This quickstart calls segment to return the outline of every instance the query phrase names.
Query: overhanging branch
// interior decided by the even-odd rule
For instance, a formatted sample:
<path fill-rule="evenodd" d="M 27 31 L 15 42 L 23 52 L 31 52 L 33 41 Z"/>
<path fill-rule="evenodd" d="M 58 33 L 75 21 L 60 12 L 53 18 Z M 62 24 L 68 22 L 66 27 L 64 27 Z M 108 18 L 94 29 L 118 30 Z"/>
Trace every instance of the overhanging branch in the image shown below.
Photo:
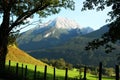
<path fill-rule="evenodd" d="M 43 10 L 49 6 L 49 4 L 46 4 L 46 5 L 40 8 L 41 7 L 38 7 L 29 11 L 25 12 L 20 16 L 16 19 L 16 20 L 9 28 L 8 33 L 16 26 L 20 24 L 22 23 L 20 22 L 24 22 L 22 21 L 26 19 L 35 13 L 36 12 L 40 10 Z"/>

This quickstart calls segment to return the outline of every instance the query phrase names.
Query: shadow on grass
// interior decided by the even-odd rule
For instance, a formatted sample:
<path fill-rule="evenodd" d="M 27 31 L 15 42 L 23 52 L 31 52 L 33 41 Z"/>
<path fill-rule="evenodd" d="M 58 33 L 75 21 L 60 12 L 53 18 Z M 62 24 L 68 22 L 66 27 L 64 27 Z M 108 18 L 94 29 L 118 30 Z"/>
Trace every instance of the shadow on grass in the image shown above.
<path fill-rule="evenodd" d="M 1 75 L 0 73 L 0 80 L 3 79 L 4 80 L 44 80 L 44 73 L 39 71 L 36 72 L 36 78 L 34 79 L 34 71 L 29 69 L 27 69 L 27 73 L 25 77 L 25 68 L 21 69 L 23 68 L 19 67 L 18 72 L 18 74 L 16 74 L 16 67 L 11 66 L 9 70 L 7 65 L 6 67 L 6 69 L 4 72 L 3 71 Z M 53 80 L 53 75 L 52 74 L 48 74 L 47 72 L 46 79 L 47 80 Z M 55 80 L 65 80 L 65 77 L 63 76 L 56 76 Z M 72 78 L 68 78 L 68 80 L 78 80 L 73 78 Z"/>
<path fill-rule="evenodd" d="M 102 76 L 103 79 L 113 79 L 114 80 L 116 78 L 114 77 L 106 76 Z M 99 77 L 97 76 L 93 76 L 95 75 L 91 76 L 89 76 L 97 79 L 99 79 Z"/>

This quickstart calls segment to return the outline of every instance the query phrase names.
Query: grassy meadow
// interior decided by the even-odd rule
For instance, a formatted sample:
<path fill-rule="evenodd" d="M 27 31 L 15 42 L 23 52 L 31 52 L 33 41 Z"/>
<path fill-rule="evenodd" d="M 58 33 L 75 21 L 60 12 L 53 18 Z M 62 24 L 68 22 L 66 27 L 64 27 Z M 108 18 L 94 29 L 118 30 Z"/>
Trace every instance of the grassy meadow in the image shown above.
<path fill-rule="evenodd" d="M 34 75 L 34 71 L 35 65 L 31 64 L 24 63 L 24 69 L 27 64 L 28 69 L 28 73 L 27 76 L 29 80 L 33 80 Z M 72 79 L 76 78 L 74 79 L 79 79 L 80 75 L 79 76 L 79 71 L 76 69 L 71 69 L 73 70 L 68 70 L 68 76 L 69 78 L 68 79 L 72 80 Z M 56 69 L 56 79 L 59 80 L 64 80 L 65 74 L 65 70 Z M 37 78 L 43 78 L 44 72 L 44 66 L 37 66 Z M 53 80 L 53 67 L 49 66 L 47 68 L 47 80 Z M 90 74 L 91 73 L 87 73 L 87 80 L 98 80 L 98 76 Z M 107 77 L 103 76 L 102 80 L 115 80 L 115 78 L 111 77 Z M 16 62 L 12 61 L 11 63 L 12 69 L 15 73 L 15 70 Z M 22 65 L 22 63 L 19 63 L 19 67 L 23 66 Z M 8 65 L 8 61 L 6 61 L 6 67 Z M 82 77 L 83 79 L 84 74 L 82 71 Z M 21 72 L 19 68 L 19 74 Z"/>
<path fill-rule="evenodd" d="M 36 64 L 37 66 L 37 76 L 38 80 L 40 80 L 40 78 L 43 78 L 44 74 L 44 67 L 45 65 L 49 66 L 47 68 L 47 80 L 53 80 L 53 67 L 46 64 L 34 58 L 27 54 L 23 51 L 19 49 L 15 46 L 10 46 L 8 47 L 9 51 L 9 52 L 6 59 L 6 68 L 8 68 L 9 60 L 11 60 L 11 71 L 14 73 L 16 70 L 16 65 L 17 61 L 19 63 L 19 67 L 22 67 L 22 63 L 25 69 L 26 64 L 28 68 L 27 77 L 28 79 L 26 80 L 33 80 L 34 74 L 34 69 Z M 80 76 L 79 71 L 76 69 L 71 69 L 73 70 L 68 70 L 68 78 L 69 80 L 73 80 L 74 78 L 78 79 Z M 57 69 L 56 70 L 56 79 L 59 80 L 64 80 L 65 76 L 65 70 Z M 87 80 L 98 80 L 98 76 L 90 74 L 91 73 L 87 73 Z M 101 80 L 115 80 L 114 78 L 110 77 L 103 77 L 103 79 Z M 19 68 L 19 74 L 21 74 L 21 68 Z M 83 79 L 84 74 L 83 71 L 81 74 Z"/>

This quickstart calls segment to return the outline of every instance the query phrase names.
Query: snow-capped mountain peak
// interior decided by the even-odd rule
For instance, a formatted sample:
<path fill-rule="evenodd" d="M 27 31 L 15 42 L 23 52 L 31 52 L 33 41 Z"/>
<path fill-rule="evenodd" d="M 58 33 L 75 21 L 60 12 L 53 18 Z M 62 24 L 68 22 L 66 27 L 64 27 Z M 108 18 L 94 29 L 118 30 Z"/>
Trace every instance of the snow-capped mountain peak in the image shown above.
<path fill-rule="evenodd" d="M 69 30 L 74 29 L 82 29 L 84 28 L 80 26 L 76 21 L 63 17 L 58 17 L 53 20 L 49 20 L 48 22 L 42 24 L 38 24 L 37 27 L 33 28 L 37 30 L 43 28 L 46 28 L 44 27 L 49 28 L 54 28 L 52 27 L 59 29 L 65 29 Z"/>
<path fill-rule="evenodd" d="M 92 31 L 92 29 L 88 28 L 81 27 L 78 23 L 73 20 L 63 17 L 58 17 L 53 20 L 50 20 L 46 23 L 42 24 L 38 24 L 35 28 L 31 29 L 28 33 L 27 31 L 28 34 L 32 33 L 33 34 L 37 34 L 35 35 L 39 34 L 42 35 L 40 36 L 44 38 L 53 37 L 57 37 L 55 36 L 60 37 L 62 37 L 60 36 L 64 34 L 65 35 L 74 36 L 86 34 Z"/>
<path fill-rule="evenodd" d="M 68 29 L 74 29 L 78 28 L 81 29 L 82 27 L 77 23 L 73 20 L 71 20 L 67 18 L 62 17 L 58 17 L 52 21 L 51 22 L 49 25 L 50 26 L 57 27 L 55 28 Z"/>

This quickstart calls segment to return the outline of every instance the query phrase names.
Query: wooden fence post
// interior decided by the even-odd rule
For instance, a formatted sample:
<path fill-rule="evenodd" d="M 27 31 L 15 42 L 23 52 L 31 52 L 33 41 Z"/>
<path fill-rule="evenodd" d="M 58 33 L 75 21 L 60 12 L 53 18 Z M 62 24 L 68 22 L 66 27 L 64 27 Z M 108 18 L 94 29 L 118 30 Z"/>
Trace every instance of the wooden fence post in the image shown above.
<path fill-rule="evenodd" d="M 21 74 L 22 80 L 24 76 L 22 75 L 24 75 L 24 71 L 23 64 L 22 65 L 21 70 Z"/>
<path fill-rule="evenodd" d="M 55 74 L 56 71 L 54 66 L 54 68 L 53 79 L 54 80 L 55 80 L 56 72 Z"/>
<path fill-rule="evenodd" d="M 116 80 L 119 80 L 119 66 L 117 64 L 115 68 L 116 76 Z"/>
<path fill-rule="evenodd" d="M 79 76 L 80 80 L 82 79 L 82 71 L 80 67 L 79 72 Z"/>
<path fill-rule="evenodd" d="M 45 64 L 44 73 L 44 80 L 48 79 L 47 78 L 47 66 Z"/>
<path fill-rule="evenodd" d="M 84 80 L 86 80 L 86 73 L 87 67 L 85 65 L 84 70 Z"/>
<path fill-rule="evenodd" d="M 10 71 L 11 64 L 11 60 L 9 60 L 8 71 Z"/>
<path fill-rule="evenodd" d="M 18 65 L 20 64 L 16 63 L 16 77 L 18 77 Z"/>
<path fill-rule="evenodd" d="M 65 80 L 69 79 L 68 78 L 68 68 L 66 68 L 65 73 Z"/>
<path fill-rule="evenodd" d="M 26 64 L 25 71 L 25 80 L 27 80 L 27 66 Z"/>
<path fill-rule="evenodd" d="M 36 80 L 36 78 L 37 66 L 35 64 L 34 75 L 34 80 Z"/>
<path fill-rule="evenodd" d="M 102 62 L 100 62 L 99 67 L 99 80 L 102 80 Z"/>

